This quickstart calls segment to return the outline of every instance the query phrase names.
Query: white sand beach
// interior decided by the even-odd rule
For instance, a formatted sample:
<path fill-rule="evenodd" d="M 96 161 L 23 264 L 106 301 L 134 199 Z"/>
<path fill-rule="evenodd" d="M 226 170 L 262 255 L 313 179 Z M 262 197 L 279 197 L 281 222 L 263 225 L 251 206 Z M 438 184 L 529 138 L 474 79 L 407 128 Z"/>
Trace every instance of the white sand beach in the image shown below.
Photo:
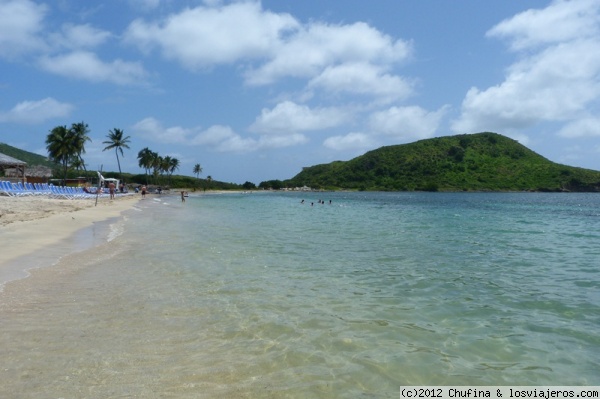
<path fill-rule="evenodd" d="M 99 222 L 118 216 L 124 211 L 136 204 L 140 197 L 131 195 L 132 196 L 119 196 L 114 200 L 104 197 L 99 198 L 97 205 L 94 199 L 56 199 L 32 196 L 22 197 L 12 197 L 0 196 L 0 237 L 2 241 L 2 257 L 0 261 L 0 267 L 11 261 L 58 242 L 72 235 L 79 230 Z"/>

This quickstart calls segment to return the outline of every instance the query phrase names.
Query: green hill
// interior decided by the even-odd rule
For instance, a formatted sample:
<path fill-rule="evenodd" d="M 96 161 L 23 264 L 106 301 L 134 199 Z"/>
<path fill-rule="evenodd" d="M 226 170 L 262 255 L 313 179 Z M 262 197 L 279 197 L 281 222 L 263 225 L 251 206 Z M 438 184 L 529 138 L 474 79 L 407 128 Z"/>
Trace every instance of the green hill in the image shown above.
<path fill-rule="evenodd" d="M 313 188 L 400 191 L 521 191 L 600 191 L 600 172 L 558 164 L 550 161 L 515 141 L 499 134 L 486 132 L 475 134 L 449 136 L 423 140 L 408 144 L 383 147 L 348 161 L 337 161 L 305 168 L 296 176 L 284 183 L 289 186 L 308 186 Z"/>
<path fill-rule="evenodd" d="M 56 165 L 47 159 L 48 158 L 41 155 L 22 150 L 11 146 L 4 143 L 0 143 L 0 153 L 4 154 L 22 161 L 26 162 L 28 167 L 31 167 L 36 165 L 40 165 L 52 168 Z"/>

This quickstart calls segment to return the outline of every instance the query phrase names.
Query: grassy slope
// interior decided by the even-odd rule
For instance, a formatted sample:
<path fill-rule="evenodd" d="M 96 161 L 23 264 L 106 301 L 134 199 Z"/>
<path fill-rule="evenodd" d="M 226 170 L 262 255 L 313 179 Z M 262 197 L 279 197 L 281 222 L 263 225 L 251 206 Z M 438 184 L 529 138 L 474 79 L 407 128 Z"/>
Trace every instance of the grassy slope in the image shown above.
<path fill-rule="evenodd" d="M 495 133 L 479 133 L 477 134 L 450 136 L 423 140 L 409 144 L 382 147 L 346 162 L 339 161 L 307 168 L 286 183 L 292 186 L 306 186 L 322 188 L 334 188 L 370 190 L 480 191 L 484 190 L 501 191 L 514 191 L 527 190 L 550 191 L 568 190 L 573 191 L 600 191 L 600 172 L 553 163 L 513 140 Z"/>
<path fill-rule="evenodd" d="M 2 153 L 9 156 L 25 162 L 27 163 L 29 167 L 37 165 L 41 165 L 46 166 L 51 168 L 55 166 L 55 164 L 47 160 L 47 158 L 38 154 L 33 153 L 16 148 L 0 142 L 0 153 Z"/>

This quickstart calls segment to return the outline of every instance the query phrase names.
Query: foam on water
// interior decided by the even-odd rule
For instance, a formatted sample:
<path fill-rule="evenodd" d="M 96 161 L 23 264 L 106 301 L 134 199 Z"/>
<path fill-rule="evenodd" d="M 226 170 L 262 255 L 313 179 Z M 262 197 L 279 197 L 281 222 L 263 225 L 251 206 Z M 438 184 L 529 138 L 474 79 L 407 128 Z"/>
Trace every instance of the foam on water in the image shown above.
<path fill-rule="evenodd" d="M 119 222 L 111 223 L 110 226 L 110 231 L 107 237 L 107 242 L 111 242 L 112 241 L 116 238 L 123 234 L 124 230 L 124 226 L 128 219 L 129 219 L 128 216 L 124 216 L 123 219 L 118 221 Z"/>
<path fill-rule="evenodd" d="M 113 240 L 57 267 L 61 276 L 47 269 L 42 292 L 3 309 L 0 346 L 8 348 L 3 359 L 7 384 L 0 388 L 0 396 L 26 392 L 25 397 L 45 396 L 139 397 L 397 397 L 399 385 L 600 385 L 600 274 L 597 264 L 600 220 L 597 196 L 583 194 L 287 193 L 188 197 L 186 204 L 172 196 L 142 202 Z"/>

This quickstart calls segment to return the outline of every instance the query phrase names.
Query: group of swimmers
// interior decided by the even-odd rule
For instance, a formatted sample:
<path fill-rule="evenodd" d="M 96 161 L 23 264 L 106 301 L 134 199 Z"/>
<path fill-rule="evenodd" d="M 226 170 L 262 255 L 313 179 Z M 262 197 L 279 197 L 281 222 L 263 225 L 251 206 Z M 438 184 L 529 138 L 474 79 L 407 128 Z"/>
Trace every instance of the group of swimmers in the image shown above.
<path fill-rule="evenodd" d="M 325 204 L 325 201 L 320 199 L 319 198 L 318 203 L 323 204 Z M 303 198 L 300 203 L 303 204 L 305 203 L 305 201 Z M 332 200 L 328 200 L 330 201 L 328 202 L 331 206 L 332 203 Z M 314 202 L 311 202 L 311 206 L 314 206 Z"/>

